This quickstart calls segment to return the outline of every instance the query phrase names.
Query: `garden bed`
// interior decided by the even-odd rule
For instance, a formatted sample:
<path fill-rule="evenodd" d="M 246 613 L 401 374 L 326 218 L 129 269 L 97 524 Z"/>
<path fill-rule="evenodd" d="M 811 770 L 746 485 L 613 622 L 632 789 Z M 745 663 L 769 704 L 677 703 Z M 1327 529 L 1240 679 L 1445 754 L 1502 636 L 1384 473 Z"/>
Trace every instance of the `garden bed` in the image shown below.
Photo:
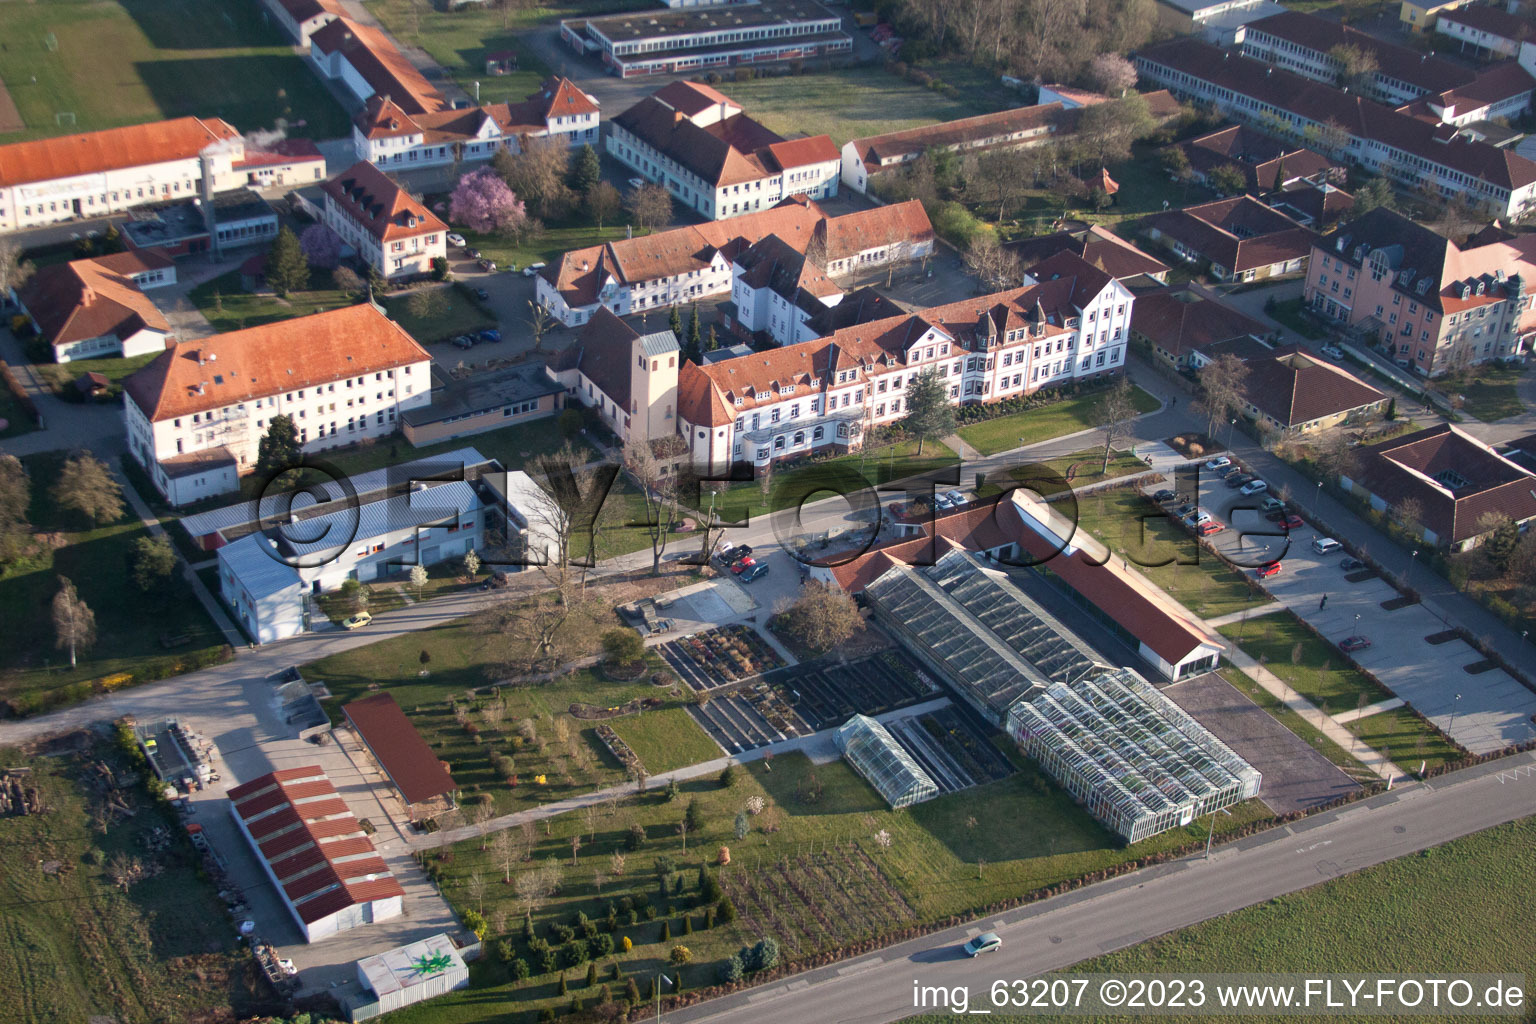
<path fill-rule="evenodd" d="M 662 702 L 660 698 L 648 697 L 646 698 L 637 698 L 619 706 L 605 708 L 581 702 L 572 702 L 568 709 L 572 717 L 581 720 L 602 720 L 636 713 L 642 710 L 661 706 Z"/>
<path fill-rule="evenodd" d="M 1459 633 L 1455 630 L 1444 630 L 1425 637 L 1426 642 L 1436 646 L 1455 641 L 1460 638 Z"/>
<path fill-rule="evenodd" d="M 662 645 L 662 655 L 694 690 L 703 690 L 747 680 L 785 664 L 783 658 L 760 636 L 744 625 L 734 624 L 680 638 Z"/>
<path fill-rule="evenodd" d="M 646 774 L 645 766 L 624 740 L 620 737 L 607 724 L 599 724 L 596 728 L 596 735 L 609 751 L 631 775 Z"/>
<path fill-rule="evenodd" d="M 1420 603 L 1416 597 L 1408 596 L 1401 596 L 1381 602 L 1383 610 L 1394 611 Z"/>
<path fill-rule="evenodd" d="M 1217 444 L 1205 435 L 1196 433 L 1178 435 L 1166 439 L 1162 442 L 1186 458 L 1193 459 L 1200 458 L 1212 451 L 1221 450 L 1223 446 Z"/>

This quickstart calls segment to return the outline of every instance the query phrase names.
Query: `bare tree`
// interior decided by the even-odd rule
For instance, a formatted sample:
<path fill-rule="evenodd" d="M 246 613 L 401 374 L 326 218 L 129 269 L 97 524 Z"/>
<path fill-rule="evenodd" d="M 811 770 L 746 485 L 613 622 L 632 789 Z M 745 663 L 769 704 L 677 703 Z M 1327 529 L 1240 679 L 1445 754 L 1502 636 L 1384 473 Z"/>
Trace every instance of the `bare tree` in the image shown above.
<path fill-rule="evenodd" d="M 487 847 L 491 824 L 495 814 L 493 805 L 489 801 L 472 804 L 465 815 L 475 828 L 480 841 L 480 848 L 483 852 Z"/>
<path fill-rule="evenodd" d="M 1001 247 L 994 233 L 988 232 L 979 232 L 972 238 L 965 255 L 966 269 L 978 277 L 983 289 L 987 291 L 997 291 L 1017 284 L 1022 276 L 1017 255 Z"/>
<path fill-rule="evenodd" d="M 1124 57 L 1117 53 L 1102 53 L 1093 58 L 1089 65 L 1088 74 L 1098 90 L 1111 97 L 1121 97 L 1136 84 L 1138 75 L 1134 65 Z"/>
<path fill-rule="evenodd" d="M 1202 367 L 1199 373 L 1199 381 L 1202 392 L 1198 407 L 1207 417 L 1207 436 L 1214 438 L 1220 423 L 1236 416 L 1245 407 L 1245 392 L 1248 369 L 1243 360 L 1229 353 L 1221 356 Z"/>
<path fill-rule="evenodd" d="M 597 821 L 598 817 L 598 806 L 594 803 L 589 803 L 584 806 L 582 810 L 584 824 L 590 841 L 595 842 Z"/>
<path fill-rule="evenodd" d="M 534 351 L 540 351 L 543 337 L 551 328 L 555 326 L 556 322 L 547 305 L 541 301 L 529 300 L 528 305 L 529 314 L 524 321 L 534 342 Z"/>
<path fill-rule="evenodd" d="M 502 869 L 504 883 L 510 884 L 512 866 L 517 858 L 517 842 L 511 831 L 507 829 L 501 829 L 494 833 L 491 840 L 491 850 L 496 861 Z"/>
<path fill-rule="evenodd" d="M 625 443 L 622 456 L 625 469 L 640 491 L 646 520 L 638 525 L 644 529 L 650 540 L 653 556 L 652 575 L 659 575 L 661 559 L 665 551 L 678 506 L 678 496 L 675 476 L 662 474 L 662 467 L 654 455 L 649 441 L 637 431 Z"/>
<path fill-rule="evenodd" d="M 23 249 L 16 241 L 8 239 L 0 239 L 0 299 L 7 297 L 12 289 L 19 291 L 31 277 L 36 269 L 32 263 L 23 259 Z"/>
<path fill-rule="evenodd" d="M 624 877 L 626 859 L 624 854 L 620 852 L 614 852 L 610 858 L 609 872 L 616 879 Z"/>
<path fill-rule="evenodd" d="M 662 185 L 646 183 L 631 190 L 625 198 L 624 203 L 637 225 L 646 230 L 653 230 L 670 222 L 673 214 L 672 197 Z"/>
<path fill-rule="evenodd" d="M 541 866 L 520 873 L 513 884 L 515 894 L 527 913 L 536 912 L 553 893 L 554 888 L 548 874 Z"/>
<path fill-rule="evenodd" d="M 676 825 L 677 831 L 682 841 L 682 851 L 686 855 L 687 845 L 687 836 L 690 830 L 689 824 L 686 817 Z"/>
<path fill-rule="evenodd" d="M 1422 503 L 1418 498 L 1408 497 L 1397 502 L 1393 508 L 1393 516 L 1401 527 L 1416 539 L 1421 538 L 1424 532 L 1424 508 Z"/>
<path fill-rule="evenodd" d="M 531 859 L 536 843 L 536 831 L 532 821 L 525 821 L 520 824 L 519 831 L 519 860 L 526 860 Z"/>
<path fill-rule="evenodd" d="M 600 232 L 604 224 L 621 210 L 623 200 L 618 190 L 609 182 L 600 182 L 587 193 L 584 202 L 587 212 Z"/>
<path fill-rule="evenodd" d="M 483 914 L 483 902 L 486 890 L 486 880 L 480 869 L 476 868 L 469 876 L 465 884 L 466 891 L 470 897 L 476 901 L 477 912 Z"/>
<path fill-rule="evenodd" d="M 67 577 L 59 576 L 60 588 L 52 602 L 52 613 L 57 648 L 69 650 L 71 668 L 77 667 L 77 651 L 91 647 L 96 641 L 96 626 L 94 613 L 78 595 L 74 584 Z"/>
<path fill-rule="evenodd" d="M 113 855 L 106 864 L 106 875 L 114 884 L 125 891 L 143 876 L 143 866 L 138 857 L 120 852 Z"/>
<path fill-rule="evenodd" d="M 543 495 L 530 502 L 526 513 L 554 543 L 555 549 L 549 562 L 540 569 L 557 584 L 564 581 L 573 565 L 588 568 L 596 564 L 596 535 L 604 510 L 609 504 L 606 500 L 618 475 L 619 467 L 611 463 L 591 463 L 590 453 L 567 442 L 555 453 L 534 459 L 534 471 L 543 486 Z M 587 548 L 584 556 L 573 555 L 573 544 Z M 587 540 L 584 545 L 577 544 L 580 538 Z"/>
<path fill-rule="evenodd" d="M 1127 435 L 1132 421 L 1137 413 L 1129 378 L 1123 372 L 1100 399 L 1097 408 L 1097 419 L 1105 434 L 1101 475 L 1107 474 L 1114 443 Z"/>
<path fill-rule="evenodd" d="M 573 197 L 566 182 L 570 164 L 570 151 L 561 138 L 549 136 L 525 136 L 519 139 L 520 152 L 502 157 L 500 153 L 493 161 L 493 167 L 503 178 L 514 193 L 542 218 L 557 217 L 569 209 Z"/>
<path fill-rule="evenodd" d="M 578 855 L 582 845 L 582 836 L 578 833 L 571 836 L 570 841 L 570 845 L 572 853 L 572 866 L 575 867 L 578 862 Z"/>
<path fill-rule="evenodd" d="M 86 450 L 69 457 L 65 462 L 52 489 L 54 500 L 62 507 L 78 512 L 97 526 L 113 522 L 123 517 L 125 510 L 121 488 L 107 464 Z"/>

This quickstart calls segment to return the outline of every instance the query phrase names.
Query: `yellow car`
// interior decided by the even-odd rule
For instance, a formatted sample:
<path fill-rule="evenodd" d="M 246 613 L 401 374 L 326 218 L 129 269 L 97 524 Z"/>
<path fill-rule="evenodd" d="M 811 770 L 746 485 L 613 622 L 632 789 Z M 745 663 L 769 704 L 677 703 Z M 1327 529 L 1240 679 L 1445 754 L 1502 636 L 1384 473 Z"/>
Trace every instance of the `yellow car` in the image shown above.
<path fill-rule="evenodd" d="M 361 612 L 345 620 L 342 625 L 344 629 L 353 630 L 360 628 L 369 624 L 372 618 L 370 614 L 366 612 Z"/>

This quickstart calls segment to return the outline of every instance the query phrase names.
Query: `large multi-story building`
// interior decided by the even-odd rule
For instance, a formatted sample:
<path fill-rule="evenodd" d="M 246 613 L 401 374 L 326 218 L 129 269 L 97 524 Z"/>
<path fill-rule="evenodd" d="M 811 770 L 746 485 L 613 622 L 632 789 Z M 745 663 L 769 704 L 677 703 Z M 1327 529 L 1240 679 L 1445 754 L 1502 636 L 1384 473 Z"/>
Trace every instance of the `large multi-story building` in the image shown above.
<path fill-rule="evenodd" d="M 262 5 L 267 13 L 293 42 L 307 49 L 312 35 L 331 22 L 346 14 L 339 0 L 262 0 Z"/>
<path fill-rule="evenodd" d="M 561 21 L 561 39 L 581 54 L 597 54 L 612 73 L 625 77 L 658 74 L 681 74 L 746 64 L 793 61 L 852 52 L 853 45 L 838 13 L 810 0 L 763 0 L 753 3 L 712 4 L 671 11 L 648 11 Z"/>
<path fill-rule="evenodd" d="M 1278 137 L 1299 141 L 1329 158 L 1347 160 L 1408 187 L 1434 187 L 1446 196 L 1482 203 L 1502 217 L 1521 217 L 1536 201 L 1536 162 L 1468 134 L 1434 116 L 1418 117 L 1405 108 L 1397 110 L 1286 70 L 1188 37 L 1148 46 L 1134 58 L 1144 80 L 1166 87 L 1177 96 L 1210 105 L 1225 115 Z"/>
<path fill-rule="evenodd" d="M 86 133 L 0 145 L 0 231 L 18 230 L 83 217 L 96 217 L 167 199 L 190 198 L 247 185 L 259 187 L 317 181 L 324 176 L 325 158 L 310 144 L 264 148 L 244 138 L 237 129 L 219 118 L 184 118 Z"/>
<path fill-rule="evenodd" d="M 1057 101 L 888 133 L 883 135 L 852 140 L 844 144 L 841 151 L 841 179 L 846 186 L 861 193 L 867 192 L 871 179 L 882 173 L 908 165 L 929 150 L 952 153 L 983 149 L 1003 149 L 1038 145 L 1047 141 L 1062 128 L 1066 107 Z"/>
<path fill-rule="evenodd" d="M 635 434 L 644 438 L 659 438 L 675 433 L 678 373 L 682 356 L 679 341 L 669 328 L 643 335 L 611 312 L 602 308 L 582 327 L 574 344 L 557 356 L 550 368 L 571 398 L 594 410 L 623 443 Z"/>
<path fill-rule="evenodd" d="M 374 94 L 353 120 L 353 142 L 357 158 L 390 171 L 478 162 L 490 159 L 500 148 L 520 153 L 523 138 L 545 137 L 559 139 L 569 147 L 598 143 L 600 109 L 596 100 L 567 79 L 557 76 L 544 80 L 539 90 L 520 103 L 493 104 L 462 110 L 448 109 L 412 114 L 387 96 Z"/>
<path fill-rule="evenodd" d="M 794 197 L 769 210 L 725 221 L 713 221 L 572 251 L 540 272 L 536 280 L 537 300 L 565 326 L 585 324 L 600 307 L 622 316 L 658 310 L 731 292 L 733 257 L 773 234 L 799 252 L 811 252 L 828 274 L 841 275 L 891 262 L 920 258 L 932 252 L 934 231 L 920 204 L 915 201 L 832 217 L 810 200 Z"/>
<path fill-rule="evenodd" d="M 1174 254 L 1189 262 L 1208 262 L 1212 276 L 1219 280 L 1250 281 L 1300 272 L 1304 268 L 1316 234 L 1282 213 L 1247 195 L 1154 214 L 1144 225 L 1150 238 L 1164 242 Z"/>
<path fill-rule="evenodd" d="M 741 107 L 709 86 L 680 80 L 658 90 L 612 120 L 606 146 L 609 154 L 648 180 L 663 185 L 677 199 L 706 217 L 718 220 L 770 209 L 789 196 L 803 195 L 816 199 L 837 195 L 840 160 L 837 148 L 826 135 L 787 141 L 743 113 Z"/>
<path fill-rule="evenodd" d="M 1525 44 L 1536 39 L 1536 25 L 1527 19 L 1492 5 L 1480 4 L 1441 12 L 1434 22 L 1434 30 L 1460 43 L 1461 52 L 1484 58 L 1520 57 Z"/>
<path fill-rule="evenodd" d="M 906 389 L 916 375 L 930 371 L 941 377 L 954 404 L 984 403 L 1027 394 L 1040 388 L 1122 370 L 1134 295 L 1118 281 L 1067 252 L 1030 268 L 1023 287 L 841 329 L 822 338 L 698 366 L 685 362 L 678 377 L 678 430 L 695 466 L 717 472 L 739 462 L 756 466 L 825 448 L 858 448 L 867 429 L 901 420 Z"/>
<path fill-rule="evenodd" d="M 371 303 L 363 304 L 176 344 L 123 382 L 128 447 L 166 498 L 177 506 L 238 488 L 238 477 L 255 469 L 258 443 L 275 415 L 289 416 L 305 451 L 314 451 L 392 434 L 401 411 L 430 403 L 430 356 L 414 339 Z"/>
<path fill-rule="evenodd" d="M 418 277 L 431 273 L 433 259 L 446 257 L 447 225 L 380 170 L 368 162 L 359 162 L 321 186 L 325 197 L 322 220 L 337 233 L 345 245 L 386 279 Z"/>
<path fill-rule="evenodd" d="M 1466 249 L 1396 212 L 1379 208 L 1346 223 L 1319 239 L 1314 247 L 1306 283 L 1305 302 L 1316 313 L 1341 322 L 1384 347 L 1400 363 L 1430 377 L 1489 359 L 1506 358 L 1529 353 L 1536 334 L 1536 313 L 1529 284 L 1536 279 L 1536 235 L 1513 235 L 1494 228 L 1472 237 Z"/>

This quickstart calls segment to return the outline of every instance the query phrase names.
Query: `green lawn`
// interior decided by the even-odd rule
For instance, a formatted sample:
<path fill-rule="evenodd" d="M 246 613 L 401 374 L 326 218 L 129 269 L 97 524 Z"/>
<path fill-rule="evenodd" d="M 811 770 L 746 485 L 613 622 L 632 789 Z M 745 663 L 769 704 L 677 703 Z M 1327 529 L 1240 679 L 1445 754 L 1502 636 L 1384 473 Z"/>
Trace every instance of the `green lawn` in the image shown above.
<path fill-rule="evenodd" d="M 34 370 L 54 392 L 68 398 L 73 398 L 79 394 L 74 388 L 74 382 L 87 372 L 103 373 L 111 382 L 111 395 L 120 395 L 122 379 L 151 362 L 160 353 L 146 353 L 138 356 L 75 360 L 65 364 L 50 363 L 34 364 Z"/>
<path fill-rule="evenodd" d="M 1266 712 L 1353 778 L 1370 780 L 1375 778 L 1374 774 L 1349 752 L 1330 739 L 1303 717 L 1289 708 L 1240 670 L 1229 665 L 1218 670 L 1219 674 Z"/>
<path fill-rule="evenodd" d="M 477 332 L 484 329 L 499 326 L 498 321 L 475 301 L 451 285 L 428 286 L 436 287 L 446 300 L 446 307 L 442 313 L 429 319 L 418 317 L 410 311 L 410 293 L 394 296 L 386 300 L 384 304 L 389 316 L 423 345 L 445 341 L 457 335 Z"/>
<path fill-rule="evenodd" d="M 1349 664 L 1348 657 L 1313 634 L 1293 613 L 1281 612 L 1260 617 L 1246 623 L 1233 623 L 1220 627 L 1220 632 L 1314 704 L 1333 714 L 1352 710 L 1361 705 L 1387 699 L 1390 695 Z"/>
<path fill-rule="evenodd" d="M 1252 585 L 1243 573 L 1227 567 L 1217 556 L 1197 546 L 1194 537 L 1131 489 L 1114 488 L 1084 496 L 1077 504 L 1079 527 L 1098 537 L 1116 554 L 1122 555 L 1145 576 L 1201 618 L 1212 618 L 1267 603 L 1269 599 Z"/>
<path fill-rule="evenodd" d="M 600 561 L 642 550 L 649 551 L 652 546 L 651 531 L 645 524 L 650 520 L 643 497 L 623 474 L 617 476 L 604 502 L 597 532 L 597 557 Z M 701 541 L 698 534 L 670 530 L 667 553 L 688 549 L 697 550 Z M 583 533 L 571 538 L 572 557 L 582 558 L 589 554 L 590 535 Z M 687 511 L 679 511 L 679 517 L 687 517 Z"/>
<path fill-rule="evenodd" d="M 1430 729 L 1415 715 L 1404 708 L 1377 713 L 1347 724 L 1348 730 L 1388 756 L 1394 763 L 1408 771 L 1417 773 L 1422 761 L 1430 770 L 1446 763 L 1459 761 L 1467 756 L 1467 752 Z"/>
<path fill-rule="evenodd" d="M 256 294 L 245 292 L 240 286 L 240 272 L 236 270 L 198 285 L 188 293 L 188 297 L 220 334 L 353 305 L 356 301 L 350 296 L 332 287 L 293 293 L 285 300 L 270 294 Z"/>
<path fill-rule="evenodd" d="M 157 597 L 144 596 L 128 578 L 133 543 L 148 532 L 131 512 L 118 522 L 93 528 L 55 506 L 47 489 L 63 461 L 63 453 L 49 452 L 23 458 L 33 483 L 29 519 L 36 532 L 56 535 L 59 546 L 44 545 L 0 574 L 0 687 L 0 698 L 25 711 L 78 701 L 92 694 L 90 681 L 124 672 L 159 678 L 192 668 L 196 659 L 212 656 L 225 640 L 188 588 L 176 584 Z M 78 666 L 70 669 L 68 651 L 55 649 L 50 609 L 61 574 L 74 582 L 81 598 L 96 613 L 97 643 L 79 655 Z M 189 641 L 168 652 L 159 645 L 162 632 L 186 633 Z"/>
<path fill-rule="evenodd" d="M 177 825 L 150 803 L 140 786 L 130 786 L 113 795 L 130 809 L 103 832 L 90 824 L 105 803 L 97 776 L 86 765 L 100 757 L 119 771 L 132 767 L 110 744 L 98 743 L 77 758 L 32 756 L 15 749 L 0 750 L 0 764 L 31 771 L 17 778 L 23 786 L 38 788 L 46 814 L 0 816 L 0 987 L 7 995 L 0 1017 L 11 1024 L 52 1024 L 63 1021 L 183 1021 L 221 1018 L 244 1019 L 261 1012 L 245 972 L 251 958 L 234 939 L 235 928 Z M 137 857 L 154 873 L 121 890 L 107 875 L 106 865 L 117 857 Z M 169 832 L 170 844 L 153 853 L 149 847 L 155 831 Z"/>
<path fill-rule="evenodd" d="M 347 115 L 275 26 L 268 25 L 259 5 L 243 0 L 79 0 L 75 2 L 19 3 L 0 5 L 0 73 L 26 124 L 25 130 L 0 136 L 2 143 L 186 116 L 221 117 L 242 131 L 270 128 L 285 119 L 291 134 L 315 138 L 333 138 L 349 131 Z"/>
<path fill-rule="evenodd" d="M 850 140 L 991 112 L 999 107 L 973 103 L 970 91 L 955 99 L 894 76 L 878 66 L 863 66 L 789 77 L 760 78 L 745 82 L 724 81 L 715 87 L 743 107 L 746 112 L 777 133 L 787 136 L 828 134 L 839 147 Z"/>
<path fill-rule="evenodd" d="M 528 238 L 516 243 L 499 236 L 474 233 L 456 225 L 455 230 L 464 235 L 468 248 L 478 248 L 483 257 L 495 261 L 500 268 L 516 267 L 517 274 L 534 262 L 555 263 L 568 251 L 597 245 L 626 237 L 625 224 L 628 216 L 621 212 L 601 229 L 587 222 L 546 225 L 545 229 L 537 238 Z"/>
<path fill-rule="evenodd" d="M 961 427 L 957 432 L 961 438 L 984 455 L 991 455 L 1100 426 L 1097 410 L 1103 396 L 1097 392 L 1022 412 L 998 417 Z M 1143 389 L 1133 386 L 1133 399 L 1139 414 L 1158 409 L 1159 401 Z"/>
<path fill-rule="evenodd" d="M 1521 370 L 1501 368 L 1489 363 L 1467 370 L 1467 381 L 1458 385 L 1448 385 L 1446 390 L 1463 395 L 1465 401 L 1462 410 L 1477 419 L 1490 423 L 1520 415 L 1526 411 L 1518 393 L 1517 384 L 1521 374 Z"/>
<path fill-rule="evenodd" d="M 1112 450 L 1107 470 L 1103 469 L 1103 447 L 1082 450 L 1060 458 L 1044 460 L 1037 464 L 1049 468 L 1077 487 L 1147 471 L 1148 467 L 1145 462 L 1126 451 Z M 1021 468 L 1011 471 L 1016 479 L 1023 479 L 1027 471 Z"/>
<path fill-rule="evenodd" d="M 1526 818 L 1256 905 L 1121 951 L 1073 965 L 1072 974 L 1101 973 L 1165 977 L 1212 971 L 1400 974 L 1406 966 L 1420 965 L 1446 977 L 1469 972 L 1530 974 L 1536 970 L 1536 933 L 1528 927 L 1529 903 L 1520 898 L 1536 865 L 1536 818 Z M 1376 1016 L 1376 1020 L 1401 1023 L 1426 1017 Z M 1250 1020 L 1254 1017 L 1201 1016 L 1200 1020 L 1225 1021 Z"/>
<path fill-rule="evenodd" d="M 621 996 L 624 982 L 609 980 L 610 964 L 644 988 L 673 945 L 686 945 L 693 955 L 682 976 L 688 990 L 710 985 L 724 956 L 768 933 L 799 955 L 971 909 L 1152 852 L 1204 840 L 1206 819 L 1125 849 L 1031 765 L 1004 781 L 946 796 L 894 813 L 843 761 L 814 766 L 800 753 L 748 763 L 727 790 L 713 776 L 684 783 L 673 802 L 661 790 L 553 818 L 537 833 L 533 861 L 561 863 L 561 892 L 533 915 L 537 933 L 545 938 L 550 922 L 571 923 L 579 911 L 601 925 L 613 905 L 619 939 L 629 936 L 635 948 L 599 963 L 599 980 Z M 514 984 L 494 956 L 472 967 L 472 988 L 399 1013 L 405 1024 L 534 1023 L 539 1009 L 570 1004 L 570 995 L 559 997 L 553 972 Z M 440 873 L 445 895 L 458 908 L 482 908 L 491 925 L 491 942 L 505 935 L 515 956 L 531 957 L 518 926 L 522 911 L 493 854 L 473 839 L 454 845 L 446 860 L 429 860 L 429 869 Z M 717 874 L 741 915 L 735 923 L 705 931 L 696 889 L 700 862 L 714 862 L 722 845 L 729 848 L 731 863 Z M 1255 800 L 1218 819 L 1218 829 L 1233 829 L 1268 814 Z M 661 894 L 657 865 L 664 857 L 683 880 L 683 891 Z M 565 971 L 571 992 L 592 1006 L 596 991 L 585 987 L 585 967 Z M 754 796 L 764 799 L 765 810 L 747 817 L 748 835 L 736 840 L 733 823 Z M 681 837 L 676 826 L 694 800 L 703 826 Z M 642 896 L 655 913 L 628 924 L 628 910 Z M 809 803 L 798 794 L 809 775 L 819 784 L 820 797 Z M 632 825 L 644 829 L 645 842 L 633 850 L 624 841 Z M 470 893 L 474 874 L 488 881 L 482 904 Z M 623 874 L 615 878 L 613 854 L 623 855 Z M 672 938 L 661 940 L 661 921 L 667 920 Z M 891 837 L 888 849 L 875 839 L 883 831 Z M 683 934 L 684 914 L 692 920 L 692 934 Z M 572 835 L 583 840 L 573 860 Z"/>
<path fill-rule="evenodd" d="M 835 496 L 844 474 L 855 484 L 860 479 L 877 486 L 945 468 L 958 466 L 958 455 L 943 442 L 927 441 L 919 457 L 917 441 L 904 441 L 775 472 L 770 481 L 770 495 L 765 503 L 760 481 L 733 482 L 716 502 L 716 510 L 726 522 L 739 523 L 754 515 L 764 515 L 776 509 L 797 507 L 805 500 L 814 501 Z"/>
<path fill-rule="evenodd" d="M 1301 313 L 1303 301 L 1300 297 L 1276 303 L 1273 309 L 1268 311 L 1269 316 L 1302 337 L 1315 340 L 1326 336 L 1326 332 L 1304 318 Z"/>
<path fill-rule="evenodd" d="M 610 720 L 609 724 L 637 755 L 650 773 L 654 775 L 725 756 L 719 746 L 708 737 L 683 706 L 643 711 L 637 714 Z"/>

